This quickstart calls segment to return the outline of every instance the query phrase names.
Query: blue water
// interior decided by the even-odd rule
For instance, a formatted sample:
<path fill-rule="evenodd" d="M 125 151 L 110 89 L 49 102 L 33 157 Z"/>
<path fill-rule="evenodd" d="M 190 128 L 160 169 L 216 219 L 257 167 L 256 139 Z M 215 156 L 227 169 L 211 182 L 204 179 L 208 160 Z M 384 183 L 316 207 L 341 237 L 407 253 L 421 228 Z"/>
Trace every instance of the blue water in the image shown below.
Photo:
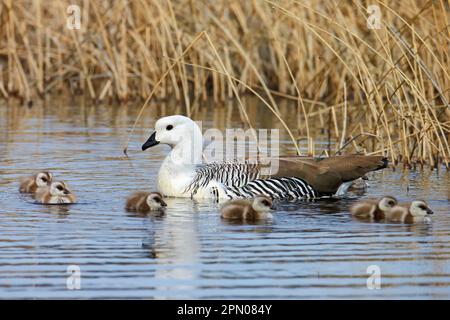
<path fill-rule="evenodd" d="M 49 105 L 30 108 L 0 106 L 0 298 L 140 298 L 150 299 L 183 298 L 195 299 L 210 298 L 306 298 L 353 298 L 450 299 L 450 229 L 449 174 L 444 171 L 408 171 L 387 169 L 371 175 L 367 193 L 361 196 L 351 195 L 345 199 L 310 202 L 277 203 L 273 220 L 258 224 L 231 224 L 220 220 L 217 204 L 209 201 L 200 202 L 187 199 L 167 199 L 168 207 L 165 215 L 143 215 L 127 213 L 124 209 L 124 198 L 135 190 L 153 190 L 158 169 L 168 150 L 167 146 L 157 146 L 144 152 L 139 149 L 148 136 L 155 120 L 165 113 L 182 113 L 176 106 L 169 108 L 153 106 L 145 112 L 130 145 L 128 159 L 122 152 L 138 108 L 60 104 Z M 411 224 L 371 223 L 351 219 L 347 209 L 356 199 L 385 194 L 394 195 L 403 201 L 418 198 L 427 199 L 435 213 L 430 223 Z M 30 197 L 18 194 L 18 179 L 39 169 L 49 169 L 59 178 L 66 180 L 81 201 L 68 207 L 36 205 Z M 197 120 L 205 120 L 204 127 L 226 127 L 243 126 L 239 119 L 227 116 L 227 109 L 213 112 L 201 109 L 197 115 Z M 81 273 L 80 290 L 71 290 L 66 287 L 69 265 L 79 266 Z M 381 272 L 381 289 L 367 289 L 367 268 L 375 264 Z M 267 127 L 267 118 L 253 112 L 254 127 Z M 282 152 L 292 152 L 292 146 L 282 137 Z"/>

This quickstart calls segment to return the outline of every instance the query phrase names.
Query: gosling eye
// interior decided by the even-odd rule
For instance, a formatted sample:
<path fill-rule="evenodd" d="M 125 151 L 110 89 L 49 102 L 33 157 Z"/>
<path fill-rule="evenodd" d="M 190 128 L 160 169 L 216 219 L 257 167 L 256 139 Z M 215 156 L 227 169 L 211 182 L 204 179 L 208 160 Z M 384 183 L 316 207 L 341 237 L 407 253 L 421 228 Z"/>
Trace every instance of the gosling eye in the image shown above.
<path fill-rule="evenodd" d="M 41 179 L 43 182 L 47 182 L 48 181 L 47 178 L 42 177 Z"/>
<path fill-rule="evenodd" d="M 390 206 L 394 206 L 394 201 L 389 201 L 388 204 Z"/>
<path fill-rule="evenodd" d="M 269 206 L 270 205 L 268 201 L 267 200 L 263 200 L 262 203 L 264 206 Z"/>
<path fill-rule="evenodd" d="M 166 131 L 167 130 L 169 131 L 173 129 L 173 125 L 169 125 L 166 127 Z"/>
<path fill-rule="evenodd" d="M 426 210 L 427 208 L 427 207 L 423 205 L 419 205 L 418 208 L 422 210 Z"/>
<path fill-rule="evenodd" d="M 64 190 L 63 189 L 63 187 L 59 185 L 58 187 L 57 185 L 57 189 L 60 191 Z"/>
<path fill-rule="evenodd" d="M 160 200 L 157 198 L 152 199 L 157 203 L 160 203 Z"/>

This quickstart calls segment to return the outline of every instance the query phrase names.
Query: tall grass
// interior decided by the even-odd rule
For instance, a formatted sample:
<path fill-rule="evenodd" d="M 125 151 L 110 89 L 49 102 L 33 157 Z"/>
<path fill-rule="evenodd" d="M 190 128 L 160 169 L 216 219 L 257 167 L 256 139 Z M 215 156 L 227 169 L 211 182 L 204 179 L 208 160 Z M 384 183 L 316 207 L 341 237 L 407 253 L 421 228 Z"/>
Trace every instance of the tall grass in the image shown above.
<path fill-rule="evenodd" d="M 251 126 L 241 95 L 245 93 L 257 96 L 274 115 L 274 121 L 280 121 L 298 149 L 298 140 L 305 139 L 308 143 L 308 154 L 314 154 L 315 137 L 312 125 L 330 129 L 330 139 L 337 142 L 327 153 L 358 152 L 388 155 L 394 163 L 438 165 L 444 163 L 448 169 L 450 153 L 449 139 L 450 123 L 450 8 L 447 0 L 364 1 L 276 0 L 202 0 L 159 0 L 75 1 L 82 11 L 80 31 L 66 28 L 67 8 L 74 1 L 50 0 L 19 1 L 3 0 L 0 4 L 0 97 L 7 99 L 15 97 L 28 101 L 47 94 L 83 94 L 96 101 L 115 99 L 122 101 L 174 98 L 184 104 L 186 115 L 195 116 L 192 102 L 197 99 L 217 101 L 233 98 L 244 123 Z M 292 116 L 299 119 L 297 128 L 288 127 L 279 111 L 278 98 L 292 100 Z M 381 30 L 369 29 L 367 6 L 377 4 L 381 13 Z"/>

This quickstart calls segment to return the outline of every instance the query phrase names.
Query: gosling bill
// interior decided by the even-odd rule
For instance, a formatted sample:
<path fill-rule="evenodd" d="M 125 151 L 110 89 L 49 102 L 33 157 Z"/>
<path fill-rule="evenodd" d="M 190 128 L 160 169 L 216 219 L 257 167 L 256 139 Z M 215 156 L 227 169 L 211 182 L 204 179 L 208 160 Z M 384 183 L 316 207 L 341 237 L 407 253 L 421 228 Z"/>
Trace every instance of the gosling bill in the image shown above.
<path fill-rule="evenodd" d="M 36 193 L 38 188 L 44 188 L 48 187 L 51 183 L 53 179 L 53 175 L 50 172 L 44 171 L 35 174 L 31 176 L 21 178 L 20 181 L 19 192 L 24 193 L 32 193 L 32 194 Z"/>
<path fill-rule="evenodd" d="M 132 211 L 144 212 L 160 210 L 168 205 L 164 202 L 162 194 L 155 192 L 135 192 L 127 198 L 126 203 L 126 209 Z"/>
<path fill-rule="evenodd" d="M 67 204 L 76 203 L 77 199 L 68 186 L 64 181 L 54 181 L 48 186 L 44 188 L 39 188 L 36 194 L 36 199 L 40 202 L 44 204 Z"/>
<path fill-rule="evenodd" d="M 272 218 L 272 214 L 269 212 L 272 208 L 272 199 L 268 197 L 263 195 L 259 195 L 252 200 L 248 200 L 240 199 L 232 200 L 228 202 L 222 207 L 221 212 L 221 216 L 223 219 L 236 220 L 250 221 L 268 219 Z"/>

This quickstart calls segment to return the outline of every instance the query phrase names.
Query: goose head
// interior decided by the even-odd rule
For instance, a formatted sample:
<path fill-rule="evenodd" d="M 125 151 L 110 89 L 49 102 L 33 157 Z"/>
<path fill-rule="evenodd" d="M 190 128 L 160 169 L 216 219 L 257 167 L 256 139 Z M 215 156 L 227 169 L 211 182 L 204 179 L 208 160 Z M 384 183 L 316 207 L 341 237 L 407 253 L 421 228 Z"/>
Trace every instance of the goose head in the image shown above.
<path fill-rule="evenodd" d="M 151 210 L 157 210 L 167 206 L 167 204 L 165 203 L 161 194 L 157 192 L 151 192 L 147 197 L 146 201 Z"/>
<path fill-rule="evenodd" d="M 52 182 L 52 178 L 53 178 L 52 174 L 48 172 L 40 172 L 36 174 L 35 179 L 36 185 L 39 187 L 44 187 L 48 186 Z"/>
<path fill-rule="evenodd" d="M 173 148 L 187 141 L 202 139 L 202 134 L 200 128 L 194 121 L 187 117 L 179 115 L 174 115 L 161 118 L 155 123 L 155 130 L 148 139 L 142 146 L 142 151 L 159 144 L 167 144 Z"/>
<path fill-rule="evenodd" d="M 188 162 L 193 163 L 200 163 L 202 155 L 202 144 L 203 142 L 201 130 L 197 123 L 187 117 L 179 115 L 174 115 L 161 118 L 155 123 L 155 130 L 148 139 L 142 146 L 142 151 L 159 144 L 167 144 L 172 148 L 174 152 L 171 152 L 173 162 L 177 162 L 184 163 Z"/>
<path fill-rule="evenodd" d="M 272 199 L 264 195 L 258 195 L 253 199 L 252 206 L 253 209 L 258 212 L 269 212 L 272 208 Z"/>
<path fill-rule="evenodd" d="M 378 203 L 378 208 L 383 211 L 388 211 L 394 207 L 398 202 L 396 198 L 389 196 L 385 196 L 381 198 Z"/>
<path fill-rule="evenodd" d="M 51 183 L 50 188 L 50 192 L 51 196 L 63 197 L 68 195 L 72 193 L 65 182 L 61 181 L 55 181 Z"/>
<path fill-rule="evenodd" d="M 422 200 L 416 200 L 411 203 L 410 208 L 409 210 L 412 215 L 413 216 L 418 217 L 425 216 L 429 214 L 433 214 L 433 211 L 431 210 L 426 202 Z"/>

